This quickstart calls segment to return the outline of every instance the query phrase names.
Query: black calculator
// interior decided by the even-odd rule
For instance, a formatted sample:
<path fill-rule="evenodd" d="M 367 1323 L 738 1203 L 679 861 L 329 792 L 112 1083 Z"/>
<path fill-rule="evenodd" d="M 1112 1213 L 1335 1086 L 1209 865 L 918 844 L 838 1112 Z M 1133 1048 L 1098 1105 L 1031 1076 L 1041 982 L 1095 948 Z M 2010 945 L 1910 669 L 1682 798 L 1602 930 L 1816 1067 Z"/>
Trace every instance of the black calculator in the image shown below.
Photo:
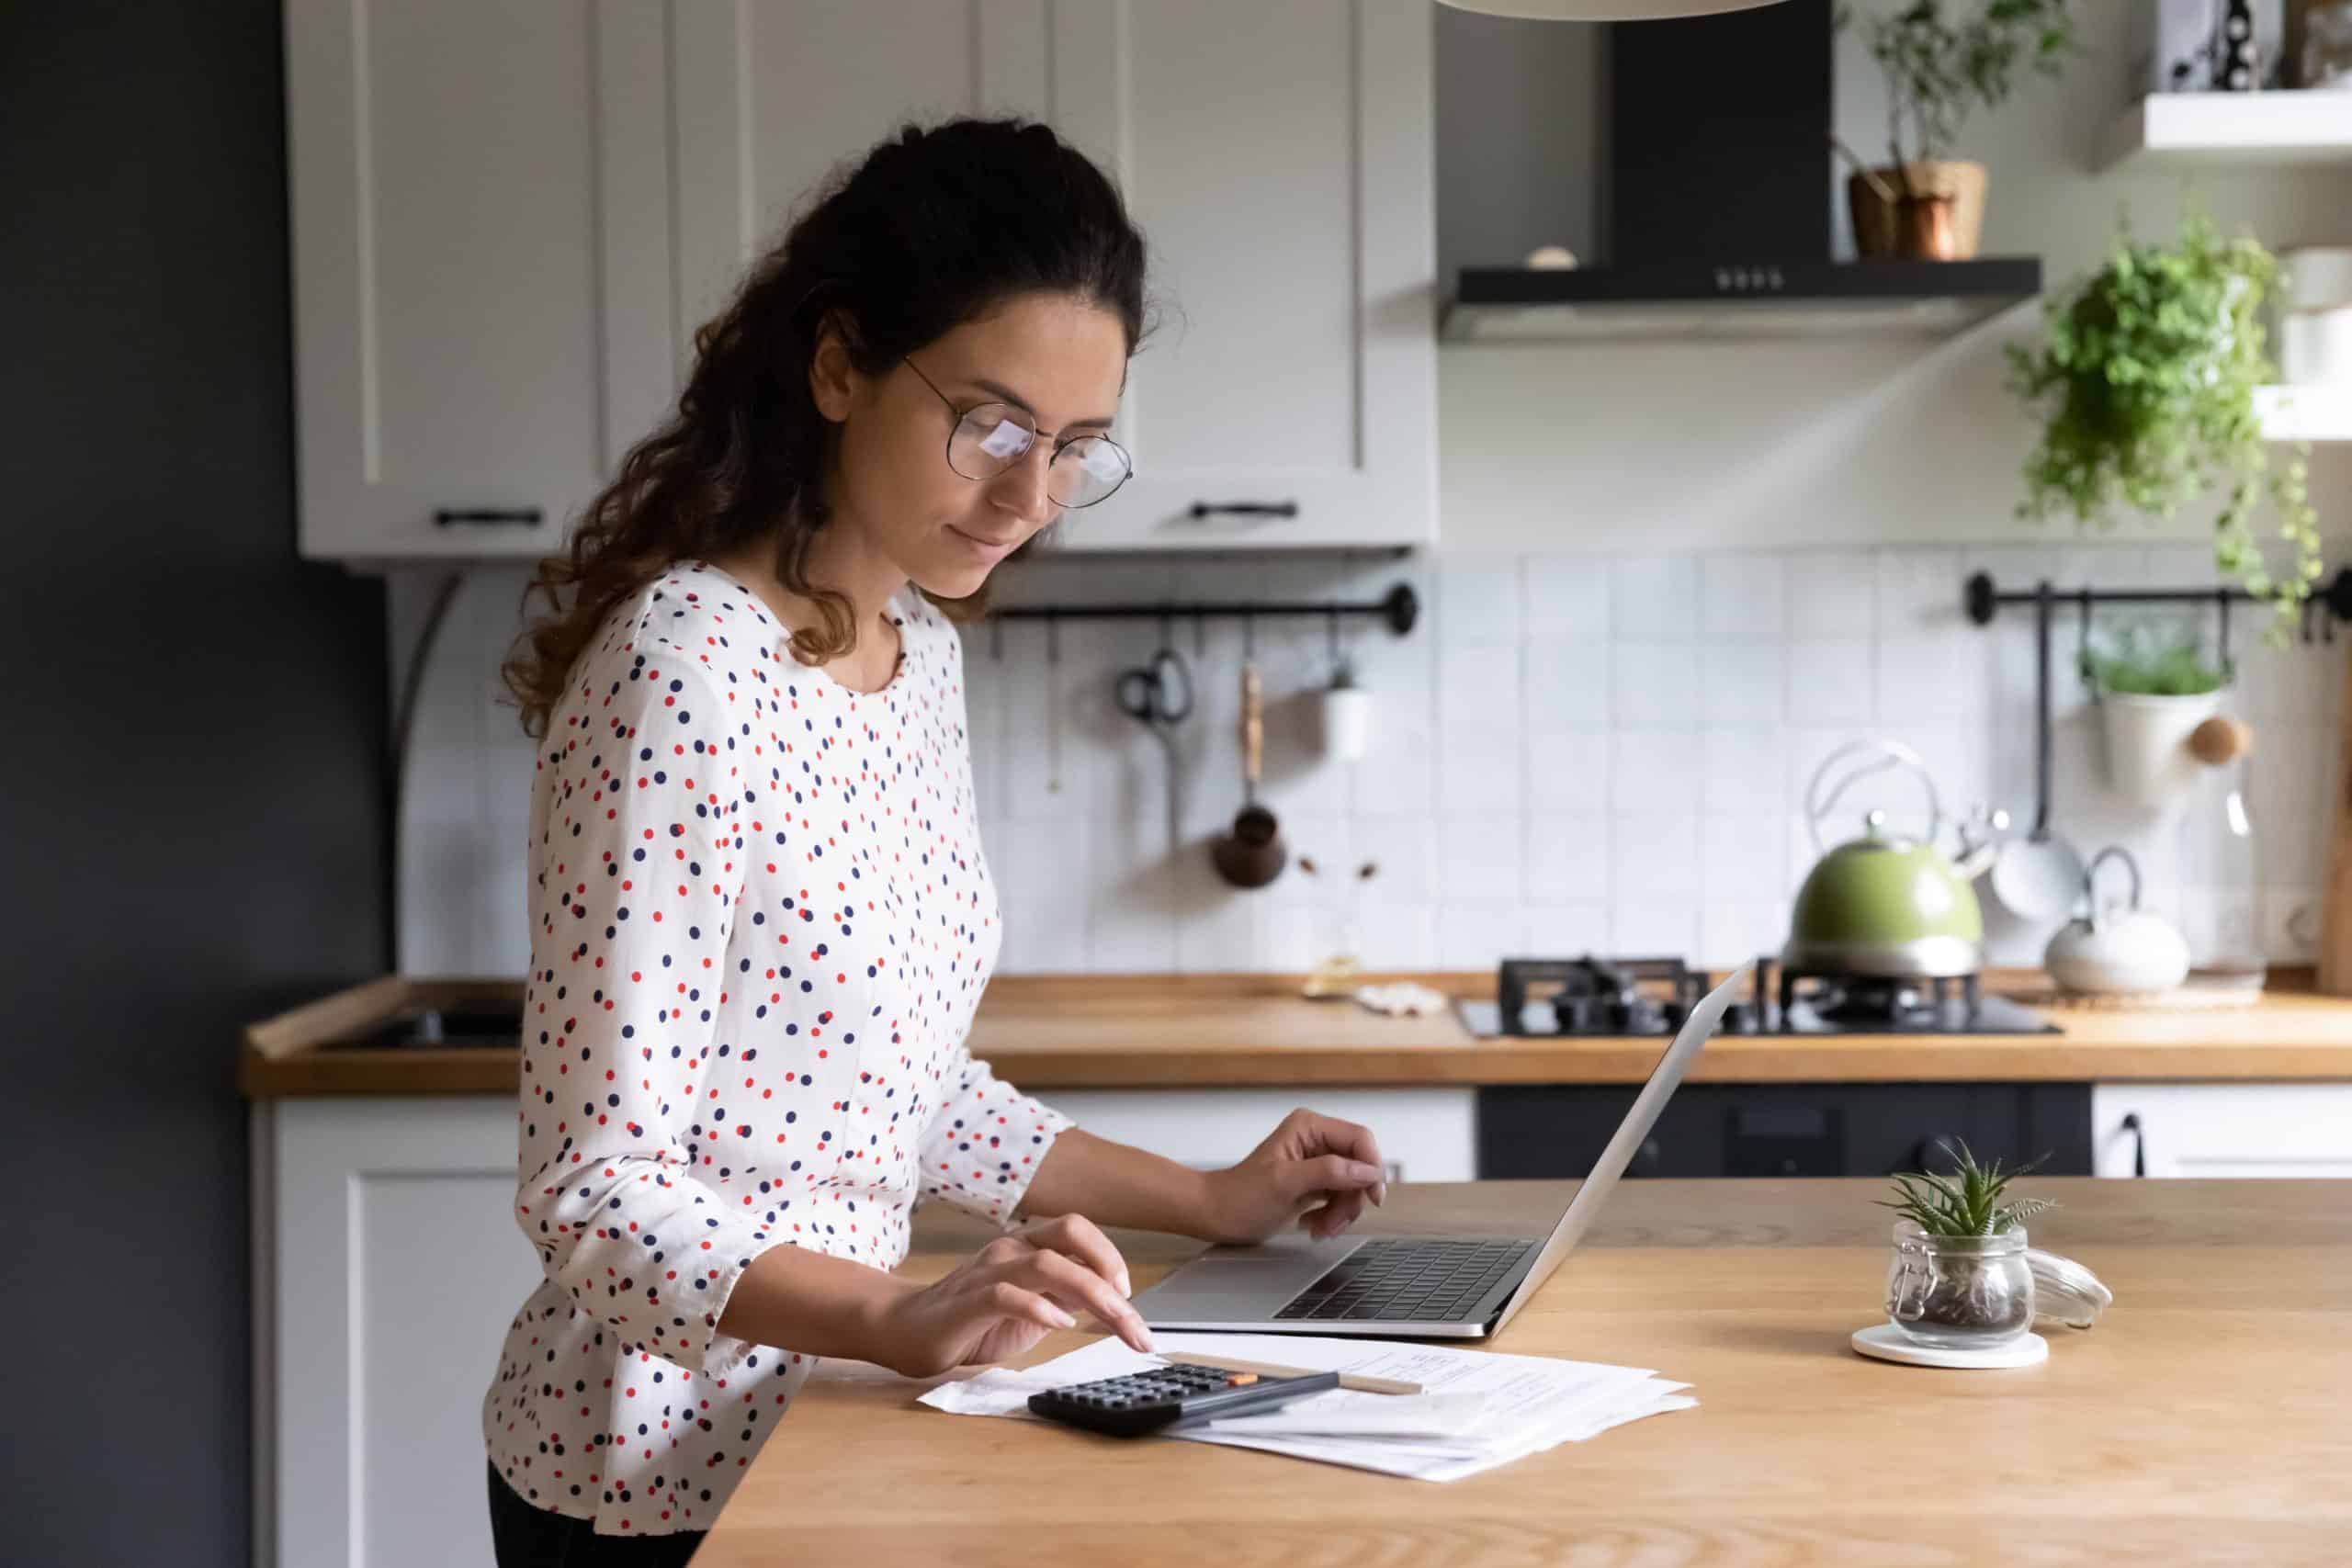
<path fill-rule="evenodd" d="M 1142 1436 L 1189 1421 L 1269 1409 L 1302 1396 L 1339 1386 L 1338 1371 L 1290 1376 L 1277 1376 L 1177 1362 L 1147 1371 L 1034 1393 L 1026 1403 L 1033 1414 L 1121 1437 Z"/>

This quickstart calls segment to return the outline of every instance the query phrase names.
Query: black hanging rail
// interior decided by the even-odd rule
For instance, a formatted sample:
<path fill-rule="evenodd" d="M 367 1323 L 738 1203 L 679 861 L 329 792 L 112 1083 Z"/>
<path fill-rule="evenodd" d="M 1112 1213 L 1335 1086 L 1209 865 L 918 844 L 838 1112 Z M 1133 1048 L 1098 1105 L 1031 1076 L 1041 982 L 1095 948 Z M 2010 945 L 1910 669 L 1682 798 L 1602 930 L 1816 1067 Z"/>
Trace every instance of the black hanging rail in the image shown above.
<path fill-rule="evenodd" d="M 1966 579 L 1963 605 L 1970 620 L 1980 626 L 1991 624 L 2000 605 L 2033 606 L 2045 602 L 2075 606 L 2086 612 L 2096 605 L 2114 604 L 2208 605 L 2217 607 L 2222 630 L 2222 652 L 2226 656 L 2230 605 L 2267 602 L 2241 588 L 2226 586 L 2200 589 L 2108 590 L 2089 588 L 2056 588 L 2045 581 L 2030 589 L 1999 591 L 1989 573 L 1978 572 Z M 2314 608 L 2324 608 L 2329 614 L 2319 628 L 2322 638 L 2333 642 L 2335 621 L 2352 621 L 2352 568 L 2346 568 L 2302 604 L 2301 634 L 2305 643 L 2313 640 L 2312 619 Z"/>
<path fill-rule="evenodd" d="M 1250 621 L 1288 616 L 1369 616 L 1380 618 L 1396 636 L 1408 635 L 1418 622 L 1419 596 L 1409 584 L 1400 583 L 1377 601 L 1176 602 L 1017 606 L 990 611 L 990 621 L 1023 620 L 1153 619 L 1168 622 L 1181 619 L 1240 618 Z"/>
<path fill-rule="evenodd" d="M 2045 579 L 2028 590 L 1998 591 L 1990 574 L 1979 571 L 1965 580 L 1963 606 L 1968 618 L 1979 626 L 1991 624 L 2000 605 L 2031 606 L 2036 614 L 2036 730 L 2039 789 L 2035 835 L 2047 829 L 2049 780 L 2052 760 L 2052 689 L 2053 622 L 2058 606 L 2072 606 L 2078 615 L 2078 637 L 2087 646 L 2092 608 L 2104 604 L 2213 605 L 2219 617 L 2218 652 L 2222 668 L 2229 668 L 2231 608 L 2237 604 L 2267 603 L 2242 588 L 2222 585 L 2205 589 L 2059 589 Z M 2322 610 L 2320 637 L 2332 644 L 2335 621 L 2352 619 L 2352 567 L 2340 570 L 2324 590 L 2303 600 L 2300 609 L 2300 636 L 2306 645 L 2313 641 L 2313 613 Z"/>

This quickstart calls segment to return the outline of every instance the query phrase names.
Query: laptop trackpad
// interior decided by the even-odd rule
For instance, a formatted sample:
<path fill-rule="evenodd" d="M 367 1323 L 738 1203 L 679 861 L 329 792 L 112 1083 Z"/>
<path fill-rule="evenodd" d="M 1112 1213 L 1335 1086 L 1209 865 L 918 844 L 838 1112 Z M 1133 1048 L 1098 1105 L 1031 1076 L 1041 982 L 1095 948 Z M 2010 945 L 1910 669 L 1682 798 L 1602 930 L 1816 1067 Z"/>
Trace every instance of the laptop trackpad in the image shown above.
<path fill-rule="evenodd" d="M 1229 1317 L 1255 1313 L 1267 1316 L 1360 1245 L 1356 1237 L 1319 1242 L 1302 1237 L 1280 1239 L 1256 1247 L 1214 1247 L 1133 1299 L 1148 1323 L 1154 1318 Z"/>

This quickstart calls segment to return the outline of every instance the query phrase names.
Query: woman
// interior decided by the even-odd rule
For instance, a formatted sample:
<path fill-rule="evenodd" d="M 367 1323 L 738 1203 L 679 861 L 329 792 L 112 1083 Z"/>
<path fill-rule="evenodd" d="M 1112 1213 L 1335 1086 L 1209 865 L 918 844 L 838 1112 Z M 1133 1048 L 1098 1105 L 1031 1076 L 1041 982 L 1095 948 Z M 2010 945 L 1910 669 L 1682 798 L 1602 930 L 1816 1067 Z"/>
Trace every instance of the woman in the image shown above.
<path fill-rule="evenodd" d="M 1103 174 L 1039 124 L 967 120 L 899 133 L 822 196 L 697 338 L 697 360 L 674 417 L 637 448 L 533 586 L 553 608 L 505 671 L 538 748 L 530 831 L 533 961 L 525 1006 L 516 1215 L 547 1275 L 513 1321 L 483 1414 L 499 1562 L 684 1562 L 820 1356 L 856 1358 L 918 1377 L 1016 1356 L 1081 1314 L 1148 1349 L 1108 1224 L 1254 1243 L 1293 1224 L 1329 1236 L 1384 1196 L 1377 1145 L 1363 1127 L 1295 1111 L 1238 1166 L 1209 1174 L 1093 1136 L 995 1079 L 963 1043 L 1001 941 L 998 901 L 976 831 L 959 637 L 942 612 L 977 613 L 990 570 L 1059 513 L 1105 498 L 1127 476 L 1127 457 L 1107 434 L 1142 326 L 1145 246 Z M 1006 1233 L 931 1286 L 897 1280 L 914 1202 L 935 1195 L 993 1219 Z"/>

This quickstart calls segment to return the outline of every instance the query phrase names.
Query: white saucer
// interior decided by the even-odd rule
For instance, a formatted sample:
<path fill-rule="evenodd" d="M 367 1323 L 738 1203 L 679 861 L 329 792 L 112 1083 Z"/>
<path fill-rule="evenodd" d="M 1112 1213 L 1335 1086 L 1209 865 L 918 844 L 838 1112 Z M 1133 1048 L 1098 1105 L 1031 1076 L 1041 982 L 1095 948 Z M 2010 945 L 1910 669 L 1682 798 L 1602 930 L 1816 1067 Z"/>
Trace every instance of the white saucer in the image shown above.
<path fill-rule="evenodd" d="M 1852 1348 L 1864 1356 L 1904 1364 L 1958 1369 L 2012 1368 L 2039 1364 L 2049 1357 L 2049 1343 L 2041 1336 L 2030 1332 L 2018 1340 L 1994 1348 L 1973 1349 L 1939 1348 L 1909 1341 L 1891 1321 L 1856 1331 L 1851 1337 Z"/>

